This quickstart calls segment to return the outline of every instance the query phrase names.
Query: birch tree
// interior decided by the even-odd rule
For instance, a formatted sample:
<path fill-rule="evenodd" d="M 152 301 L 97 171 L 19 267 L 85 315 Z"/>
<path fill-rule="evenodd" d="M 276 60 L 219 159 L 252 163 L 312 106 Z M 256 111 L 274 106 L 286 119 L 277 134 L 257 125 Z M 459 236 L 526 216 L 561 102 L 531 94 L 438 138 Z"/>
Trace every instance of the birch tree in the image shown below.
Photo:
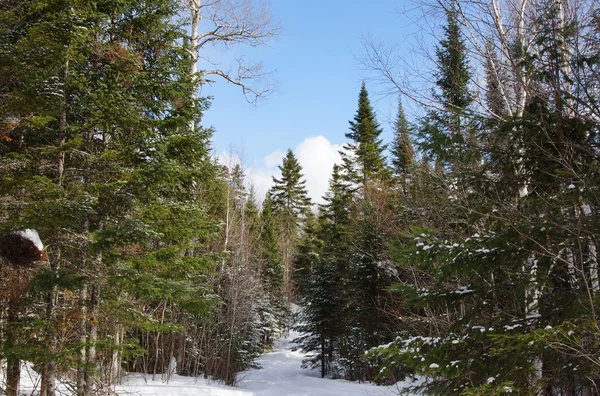
<path fill-rule="evenodd" d="M 210 83 L 212 77 L 221 78 L 230 83 L 240 87 L 248 103 L 255 103 L 273 92 L 273 86 L 269 76 L 261 63 L 250 63 L 243 57 L 235 58 L 235 64 L 224 67 L 213 62 L 209 53 L 209 48 L 213 47 L 223 49 L 238 45 L 245 45 L 251 47 L 265 46 L 280 33 L 281 29 L 277 22 L 272 19 L 266 3 L 260 0 L 187 0 L 185 6 L 191 15 L 191 30 L 189 38 L 189 49 L 192 60 L 189 72 L 194 77 L 198 88 L 205 83 Z M 197 98 L 197 89 L 192 92 L 192 98 Z"/>

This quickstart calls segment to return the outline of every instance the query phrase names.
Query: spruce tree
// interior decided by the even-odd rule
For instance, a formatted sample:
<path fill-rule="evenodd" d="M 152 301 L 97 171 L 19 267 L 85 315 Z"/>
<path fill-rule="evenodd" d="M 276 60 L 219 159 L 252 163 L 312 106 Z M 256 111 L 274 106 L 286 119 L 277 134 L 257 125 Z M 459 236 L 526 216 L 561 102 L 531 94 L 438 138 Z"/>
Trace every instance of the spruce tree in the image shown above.
<path fill-rule="evenodd" d="M 276 220 L 273 213 L 273 202 L 270 194 L 267 194 L 262 206 L 261 217 L 261 230 L 260 239 L 265 262 L 263 271 L 267 287 L 267 291 L 277 299 L 283 298 L 283 264 L 277 237 Z"/>
<path fill-rule="evenodd" d="M 363 81 L 359 95 L 357 112 L 354 117 L 353 121 L 349 121 L 350 127 L 350 132 L 346 133 L 346 137 L 351 140 L 351 143 L 344 145 L 344 151 L 339 152 L 342 156 L 345 171 L 347 178 L 358 185 L 363 186 L 370 180 L 383 180 L 387 179 L 389 175 L 385 163 L 385 159 L 383 153 L 386 148 L 379 136 L 383 131 L 376 119 L 375 113 L 368 96 L 366 86 Z"/>
<path fill-rule="evenodd" d="M 434 99 L 441 108 L 440 110 L 432 110 L 422 124 L 420 133 L 424 136 L 422 147 L 430 156 L 439 160 L 445 166 L 452 162 L 462 161 L 474 153 L 476 143 L 473 129 L 468 116 L 469 107 L 473 101 L 473 94 L 469 88 L 471 74 L 467 56 L 467 50 L 459 22 L 458 4 L 456 0 L 452 0 L 446 11 L 446 24 L 443 28 L 443 37 L 440 41 L 435 52 L 435 61 L 437 68 L 435 76 L 436 89 L 433 93 Z"/>
<path fill-rule="evenodd" d="M 404 175 L 410 172 L 410 170 L 416 165 L 416 157 L 413 145 L 410 136 L 410 129 L 403 108 L 401 98 L 398 99 L 398 111 L 396 119 L 394 123 L 394 133 L 390 151 L 391 151 L 391 161 L 393 166 L 393 170 L 396 175 Z"/>
<path fill-rule="evenodd" d="M 506 105 L 501 91 L 502 86 L 505 82 L 499 72 L 500 66 L 498 57 L 493 47 L 491 39 L 486 42 L 486 59 L 484 67 L 485 67 L 486 95 L 485 97 L 487 106 L 493 117 L 498 118 L 503 116 L 506 111 Z"/>
<path fill-rule="evenodd" d="M 450 6 L 446 11 L 446 24 L 443 28 L 444 36 L 436 49 L 436 63 L 438 67 L 436 78 L 436 85 L 439 91 L 434 95 L 444 107 L 445 113 L 442 119 L 450 135 L 462 133 L 463 123 L 460 117 L 472 102 L 473 98 L 468 86 L 471 78 L 464 39 L 460 27 L 458 19 L 457 1 L 453 0 Z"/>
<path fill-rule="evenodd" d="M 161 321 L 141 314 L 148 307 L 169 306 L 176 312 L 199 313 L 208 305 L 203 288 L 206 268 L 211 265 L 210 255 L 200 254 L 200 248 L 218 228 L 207 215 L 201 191 L 209 188 L 216 175 L 208 155 L 211 130 L 199 127 L 189 131 L 190 119 L 200 120 L 206 101 L 198 99 L 193 107 L 189 94 L 195 87 L 187 72 L 189 65 L 188 49 L 181 46 L 184 34 L 175 24 L 177 4 L 168 0 L 128 1 L 116 3 L 67 3 L 58 0 L 42 3 L 28 2 L 22 6 L 0 9 L 2 43 L 0 51 L 0 75 L 11 77 L 0 80 L 0 122 L 10 133 L 0 144 L 1 210 L 4 230 L 35 228 L 49 248 L 50 268 L 40 273 L 28 296 L 38 328 L 30 328 L 35 337 L 22 342 L 33 350 L 17 349 L 12 351 L 42 367 L 42 392 L 53 396 L 60 366 L 77 369 L 77 394 L 90 394 L 110 355 L 116 360 L 106 380 L 112 384 L 123 356 L 120 344 L 131 341 L 120 336 L 137 338 L 138 331 L 156 339 L 174 331 L 169 325 L 155 326 Z M 78 330 L 59 338 L 55 329 L 72 326 Z M 114 302 L 126 300 L 121 308 Z"/>
<path fill-rule="evenodd" d="M 350 277 L 349 249 L 351 245 L 350 222 L 350 208 L 352 204 L 352 193 L 342 178 L 339 165 L 334 165 L 330 186 L 324 198 L 326 202 L 321 205 L 318 222 L 306 237 L 311 238 L 302 247 L 302 255 L 298 257 L 304 266 L 310 266 L 311 270 L 305 281 L 301 298 L 303 308 L 297 329 L 304 334 L 296 341 L 304 352 L 312 353 L 311 357 L 307 358 L 303 363 L 312 367 L 319 367 L 322 376 L 345 377 L 344 364 L 340 364 L 339 359 L 348 357 L 343 352 L 343 338 L 350 325 L 348 308 Z"/>
<path fill-rule="evenodd" d="M 291 150 L 288 150 L 283 162 L 279 167 L 282 176 L 278 179 L 273 177 L 273 185 L 269 192 L 271 196 L 273 213 L 277 219 L 280 245 L 283 260 L 284 276 L 284 291 L 285 295 L 288 299 L 293 298 L 295 292 L 292 280 L 293 268 L 293 259 L 299 234 L 299 228 L 305 219 L 310 208 L 311 202 L 305 186 L 306 182 L 303 178 L 302 172 L 302 168 Z"/>

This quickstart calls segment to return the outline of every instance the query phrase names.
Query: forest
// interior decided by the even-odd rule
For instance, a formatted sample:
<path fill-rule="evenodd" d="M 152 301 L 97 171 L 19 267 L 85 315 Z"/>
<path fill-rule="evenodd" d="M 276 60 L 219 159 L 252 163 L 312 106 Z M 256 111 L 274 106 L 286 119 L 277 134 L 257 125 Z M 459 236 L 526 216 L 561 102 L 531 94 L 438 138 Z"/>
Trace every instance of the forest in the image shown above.
<path fill-rule="evenodd" d="M 442 27 L 430 49 L 433 72 L 416 87 L 401 78 L 387 48 L 366 40 L 364 65 L 399 98 L 392 141 L 385 141 L 368 90 L 369 78 L 360 86 L 355 114 L 351 114 L 340 163 L 334 166 L 322 205 L 310 201 L 302 168 L 293 151 L 288 150 L 265 197 L 258 197 L 241 164 L 222 165 L 212 151 L 213 128 L 202 125 L 211 100 L 198 90 L 214 76 L 237 86 L 251 103 L 271 89 L 250 85 L 260 66 L 242 65 L 235 73 L 197 68 L 206 46 L 216 42 L 261 46 L 280 29 L 259 2 L 228 0 L 178 2 L 174 0 L 8 0 L 0 3 L 0 375 L 0 394 L 18 395 L 21 369 L 26 361 L 40 374 L 39 395 L 56 396 L 59 381 L 75 395 L 113 394 L 122 374 L 143 373 L 149 377 L 202 376 L 235 386 L 238 373 L 249 368 L 289 328 L 299 331 L 298 347 L 308 354 L 303 364 L 316 369 L 322 377 L 391 384 L 407 378 L 421 378 L 409 392 L 445 395 L 600 395 L 600 284 L 597 253 L 600 201 L 600 5 L 592 0 L 443 0 L 419 3 L 442 17 Z M 405 105 L 421 114 L 408 121 Z M 298 316 L 292 312 L 291 302 L 301 307 Z"/>

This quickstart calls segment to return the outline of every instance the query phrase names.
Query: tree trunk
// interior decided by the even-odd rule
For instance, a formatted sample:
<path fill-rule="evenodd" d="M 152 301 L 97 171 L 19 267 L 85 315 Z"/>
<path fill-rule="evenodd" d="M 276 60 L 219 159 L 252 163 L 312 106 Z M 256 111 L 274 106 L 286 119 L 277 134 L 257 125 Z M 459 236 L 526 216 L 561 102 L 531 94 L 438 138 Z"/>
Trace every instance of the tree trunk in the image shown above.
<path fill-rule="evenodd" d="M 198 77 L 197 79 L 198 69 L 198 65 L 197 65 L 199 56 L 198 52 L 199 36 L 199 27 L 201 19 L 201 0 L 189 0 L 189 6 L 191 14 L 191 31 L 190 44 L 192 61 L 190 65 L 189 73 L 195 83 L 190 94 L 192 101 L 192 105 L 194 104 L 197 97 Z M 195 122 L 192 118 L 189 123 L 190 132 L 195 130 Z"/>
<path fill-rule="evenodd" d="M 20 360 L 10 355 L 7 359 L 6 384 L 6 391 L 8 396 L 18 396 L 20 379 Z M 15 302 L 10 302 L 8 309 L 8 322 L 7 324 L 8 330 L 6 334 L 6 343 L 9 348 L 15 345 L 14 327 L 18 318 L 18 309 Z"/>
<path fill-rule="evenodd" d="M 96 345 L 98 334 L 98 317 L 99 295 L 99 290 L 97 284 L 92 284 L 90 293 L 89 316 L 89 329 L 87 356 L 87 365 L 85 371 L 85 380 L 84 393 L 88 395 L 92 394 L 93 384 L 97 369 L 96 364 Z"/>
<path fill-rule="evenodd" d="M 53 285 L 51 291 L 46 296 L 46 319 L 48 323 L 48 329 L 47 339 L 48 351 L 52 357 L 50 361 L 43 365 L 42 374 L 40 396 L 55 396 L 56 391 L 55 387 L 56 375 L 56 364 L 54 360 L 54 356 L 58 351 L 58 344 L 56 330 L 57 326 L 56 309 L 56 303 L 58 295 L 58 291 L 56 285 Z M 58 270 L 61 257 L 60 249 L 55 254 L 54 260 L 50 260 L 51 269 L 54 274 Z"/>
<path fill-rule="evenodd" d="M 522 269 L 525 271 L 529 270 L 530 281 L 525 291 L 525 310 L 526 318 L 536 320 L 540 317 L 539 309 L 539 305 L 541 294 L 541 290 L 537 280 L 538 273 L 537 261 L 532 253 L 527 261 L 527 265 Z M 532 358 L 533 371 L 530 376 L 529 381 L 530 390 L 534 391 L 538 387 L 543 375 L 543 362 L 540 355 L 534 355 Z"/>
<path fill-rule="evenodd" d="M 120 375 L 120 347 L 122 340 L 123 334 L 123 330 L 120 325 L 116 325 L 114 337 L 114 343 L 108 375 L 108 383 L 109 389 L 113 389 L 118 382 Z"/>
<path fill-rule="evenodd" d="M 324 378 L 326 374 L 326 365 L 325 358 L 326 360 L 325 343 L 324 338 L 325 337 L 321 336 L 321 377 Z"/>
<path fill-rule="evenodd" d="M 79 353 L 79 358 L 77 372 L 77 395 L 81 396 L 85 395 L 85 378 L 86 354 L 87 328 L 87 309 L 86 305 L 87 295 L 87 284 L 84 284 L 79 295 L 79 307 L 80 311 L 79 326 L 79 341 L 81 345 Z"/>

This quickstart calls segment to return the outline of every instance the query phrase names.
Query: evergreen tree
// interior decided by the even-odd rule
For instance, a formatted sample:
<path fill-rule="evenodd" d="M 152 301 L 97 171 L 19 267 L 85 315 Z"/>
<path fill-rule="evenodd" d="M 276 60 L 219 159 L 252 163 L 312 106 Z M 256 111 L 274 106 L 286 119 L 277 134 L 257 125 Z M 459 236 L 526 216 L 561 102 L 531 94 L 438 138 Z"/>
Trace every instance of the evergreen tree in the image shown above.
<path fill-rule="evenodd" d="M 452 162 L 465 160 L 469 155 L 475 155 L 476 141 L 468 114 L 469 107 L 473 101 L 473 95 L 469 88 L 471 74 L 467 57 L 467 51 L 464 38 L 461 31 L 459 21 L 458 4 L 456 0 L 452 0 L 446 11 L 446 24 L 443 28 L 443 37 L 440 41 L 435 51 L 437 71 L 435 75 L 437 89 L 433 94 L 434 98 L 442 108 L 441 110 L 434 110 L 430 112 L 427 118 L 423 120 L 420 133 L 424 136 L 422 147 L 429 155 L 437 159 L 446 165 Z"/>
<path fill-rule="evenodd" d="M 394 123 L 394 134 L 391 146 L 391 161 L 393 166 L 393 170 L 396 175 L 404 175 L 410 172 L 410 170 L 416 165 L 416 157 L 410 136 L 410 129 L 403 108 L 401 98 L 398 101 L 398 111 L 396 119 Z"/>
<path fill-rule="evenodd" d="M 270 194 L 267 194 L 263 204 L 261 215 L 261 244 L 265 262 L 264 272 L 264 276 L 267 285 L 267 289 L 275 298 L 283 298 L 283 265 L 277 237 L 276 221 L 273 212 L 273 202 Z"/>
<path fill-rule="evenodd" d="M 293 298 L 295 293 L 293 283 L 291 277 L 293 273 L 293 259 L 299 234 L 300 227 L 310 209 L 311 203 L 305 186 L 306 182 L 303 178 L 301 167 L 292 151 L 289 149 L 279 168 L 282 174 L 280 179 L 273 177 L 273 185 L 270 191 L 272 202 L 272 209 L 278 223 L 279 241 L 283 259 L 284 277 L 284 291 L 285 295 L 288 299 Z"/>
<path fill-rule="evenodd" d="M 171 307 L 175 312 L 200 313 L 209 303 L 204 296 L 205 272 L 212 259 L 199 249 L 216 230 L 216 224 L 207 215 L 201 191 L 209 188 L 216 175 L 208 155 L 211 129 L 188 129 L 190 119 L 199 120 L 207 102 L 199 99 L 192 105 L 189 93 L 195 88 L 190 75 L 188 50 L 173 43 L 181 42 L 185 34 L 175 25 L 177 4 L 168 0 L 128 1 L 116 3 L 66 3 L 60 0 L 41 3 L 33 1 L 0 10 L 2 45 L 0 52 L 0 74 L 11 77 L 0 82 L 0 121 L 9 133 L 0 144 L 1 210 L 4 230 L 35 228 L 49 247 L 50 269 L 41 272 L 28 296 L 38 328 L 30 328 L 34 336 L 12 351 L 42 367 L 42 393 L 54 395 L 56 379 L 70 367 L 77 368 L 77 394 L 92 394 L 99 372 L 104 369 L 107 385 L 113 384 L 124 353 L 119 344 L 132 342 L 143 331 L 147 339 L 173 334 L 175 328 L 142 313 L 149 306 Z M 57 328 L 76 328 L 68 336 L 58 337 Z M 114 302 L 128 296 L 121 308 Z"/>
<path fill-rule="evenodd" d="M 317 253 L 321 248 L 322 241 L 319 238 L 319 225 L 316 217 L 313 213 L 309 213 L 303 226 L 302 235 L 298 242 L 296 252 L 293 259 L 293 274 L 292 278 L 297 292 L 300 297 L 306 294 L 305 288 L 313 271 Z"/>
<path fill-rule="evenodd" d="M 486 104 L 493 117 L 502 117 L 506 112 L 506 105 L 501 90 L 504 83 L 502 77 L 499 73 L 499 62 L 498 57 L 493 47 L 491 40 L 487 40 L 486 45 L 485 78 L 486 84 Z"/>
<path fill-rule="evenodd" d="M 379 137 L 382 132 L 382 129 L 376 119 L 375 113 L 370 102 L 364 81 L 359 94 L 358 108 L 353 121 L 349 121 L 350 131 L 345 136 L 352 141 L 344 146 L 344 151 L 340 152 L 343 160 L 346 176 L 353 182 L 363 187 L 370 180 L 383 180 L 387 179 L 389 175 L 385 163 L 385 159 L 382 154 L 386 148 Z"/>
<path fill-rule="evenodd" d="M 281 179 L 273 178 L 273 186 L 270 191 L 274 210 L 278 212 L 279 216 L 290 219 L 287 226 L 296 228 L 310 206 L 310 200 L 307 195 L 306 182 L 303 178 L 302 172 L 302 168 L 291 150 L 288 150 L 283 160 L 282 165 L 278 166 L 281 172 Z M 290 232 L 293 229 L 289 228 Z"/>
<path fill-rule="evenodd" d="M 565 75 L 566 65 L 560 61 L 575 49 L 564 45 L 564 40 L 577 29 L 564 22 L 559 3 L 548 2 L 535 24 L 544 28 L 539 31 L 533 53 L 522 53 L 530 74 L 529 87 L 535 86 L 522 113 L 509 118 L 484 120 L 494 138 L 481 147 L 486 160 L 480 171 L 453 169 L 457 178 L 469 179 L 469 185 L 477 194 L 454 190 L 447 200 L 443 195 L 421 208 L 431 214 L 444 213 L 445 222 L 430 223 L 431 228 L 414 227 L 395 256 L 400 263 L 415 272 L 413 284 L 406 282 L 393 287 L 403 298 L 411 319 L 403 320 L 399 339 L 377 353 L 385 364 L 428 376 L 429 382 L 421 391 L 434 394 L 554 394 L 574 392 L 593 393 L 600 379 L 597 373 L 598 360 L 588 358 L 598 351 L 597 330 L 590 331 L 589 326 L 596 326 L 597 302 L 600 286 L 596 280 L 597 257 L 595 244 L 583 235 L 594 232 L 597 225 L 586 221 L 595 209 L 585 203 L 593 200 L 580 185 L 593 186 L 598 175 L 596 150 L 598 124 L 576 110 L 570 84 L 573 75 Z M 428 330 L 418 323 L 427 322 Z"/>
<path fill-rule="evenodd" d="M 296 340 L 303 351 L 315 353 L 303 363 L 313 367 L 320 366 L 321 376 L 346 377 L 343 365 L 338 364 L 343 352 L 342 339 L 349 326 L 348 300 L 350 292 L 349 287 L 349 249 L 351 244 L 350 233 L 350 208 L 352 204 L 352 194 L 340 175 L 340 166 L 334 165 L 330 186 L 325 196 L 325 203 L 320 208 L 318 224 L 305 235 L 306 243 L 301 246 L 301 254 L 298 258 L 304 267 L 310 266 L 311 270 L 306 280 L 301 297 L 303 308 L 298 329 L 304 334 Z"/>

